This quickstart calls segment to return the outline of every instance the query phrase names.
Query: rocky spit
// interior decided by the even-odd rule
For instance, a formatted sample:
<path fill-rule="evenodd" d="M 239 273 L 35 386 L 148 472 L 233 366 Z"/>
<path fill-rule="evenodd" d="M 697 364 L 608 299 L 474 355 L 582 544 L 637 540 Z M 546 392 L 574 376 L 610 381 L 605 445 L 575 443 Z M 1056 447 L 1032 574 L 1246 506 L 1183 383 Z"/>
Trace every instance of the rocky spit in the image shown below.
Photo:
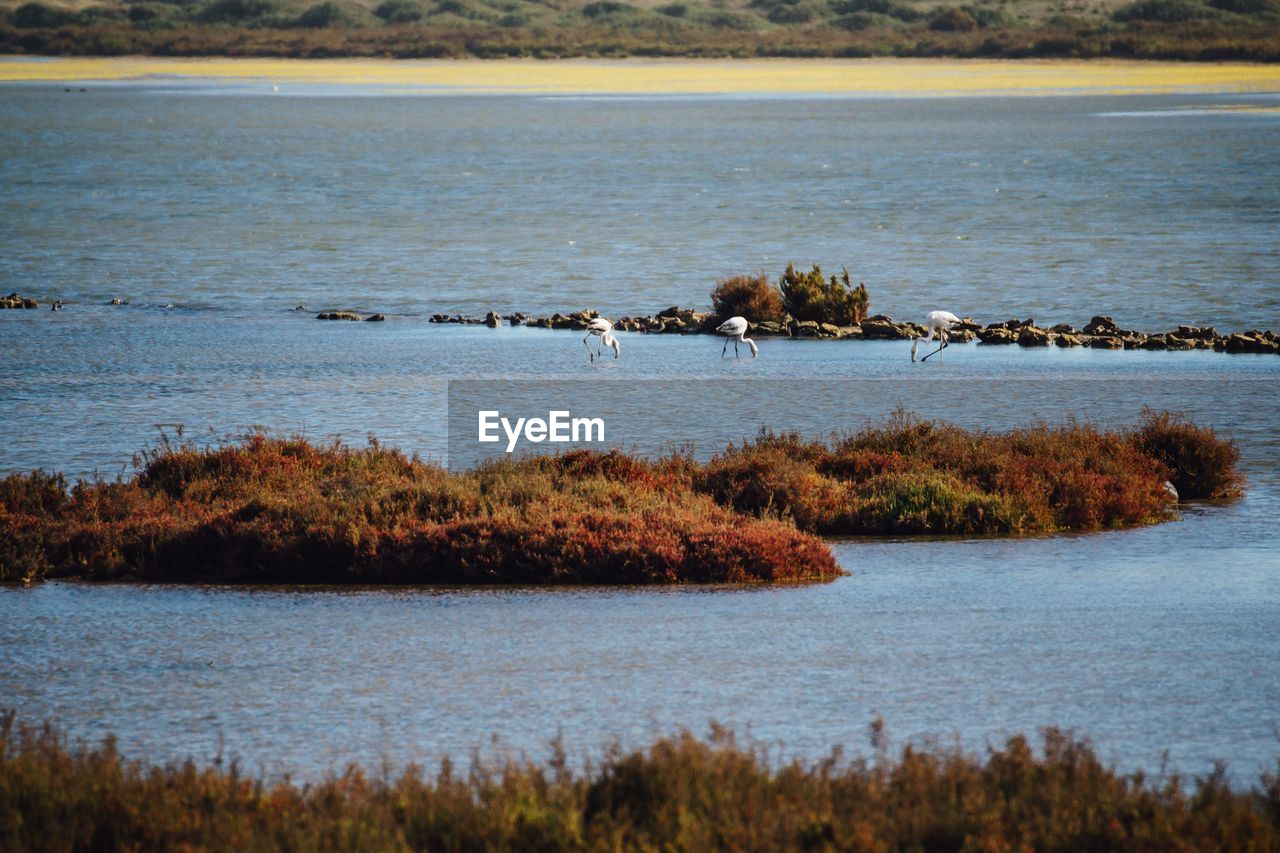
<path fill-rule="evenodd" d="M 39 306 L 35 299 L 23 297 L 15 292 L 7 296 L 0 297 L 0 309 L 35 309 Z"/>
<path fill-rule="evenodd" d="M 1280 354 L 1280 335 L 1273 331 L 1251 330 L 1221 334 L 1212 326 L 1180 325 L 1171 331 L 1151 333 L 1122 328 L 1109 316 L 1094 316 L 1081 330 L 1064 323 L 1046 327 L 1038 326 L 1033 318 L 1009 320 L 983 325 L 967 317 L 948 331 L 951 342 L 979 341 L 989 345 L 1017 345 L 1025 347 L 1069 347 L 1082 346 L 1106 349 L 1180 350 L 1205 349 L 1231 353 L 1259 353 Z M 842 326 L 788 317 L 781 321 L 749 322 L 749 336 L 848 340 L 908 340 L 925 334 L 923 326 L 910 322 L 898 322 L 885 315 L 874 315 L 855 325 Z M 613 323 L 618 331 L 651 334 L 713 334 L 724 318 L 715 314 L 674 305 L 652 316 L 622 316 Z M 519 312 L 503 315 L 491 310 L 483 317 L 436 313 L 429 318 L 431 323 L 479 325 L 495 328 L 504 324 L 556 329 L 584 330 L 590 320 L 602 315 L 593 309 L 537 317 Z M 379 322 L 387 319 L 383 313 L 363 314 L 352 311 L 337 310 L 318 313 L 315 318 L 323 320 Z M 13 293 L 0 299 L 0 309 L 36 309 L 37 300 Z M 113 299 L 107 304 L 117 306 L 129 305 L 127 300 Z M 63 305 L 60 301 L 53 303 L 55 310 Z M 301 304 L 292 310 L 306 311 Z"/>
<path fill-rule="evenodd" d="M 1205 349 L 1234 353 L 1280 353 L 1280 335 L 1271 331 L 1253 330 L 1223 334 L 1210 326 L 1181 325 L 1168 332 L 1146 333 L 1119 327 L 1110 316 L 1094 316 L 1081 330 L 1064 323 L 1045 328 L 1038 325 L 1033 318 L 1007 320 L 985 326 L 967 317 L 948 332 L 951 342 L 979 341 L 990 345 L 1018 345 L 1026 347 L 1079 346 L 1108 349 L 1180 350 Z M 781 322 L 767 321 L 749 324 L 748 334 L 763 337 L 883 340 L 908 340 L 925 334 L 925 328 L 912 322 L 898 322 L 884 315 L 874 315 L 855 325 L 844 326 L 787 318 Z M 653 316 L 621 317 L 613 323 L 619 331 L 653 334 L 713 334 L 724 318 L 714 314 L 673 306 Z M 557 313 L 547 317 L 533 317 L 519 312 L 505 316 L 491 311 L 483 318 L 435 313 L 429 322 L 497 326 L 505 324 L 560 329 L 584 330 L 591 319 L 601 315 L 592 309 L 565 314 Z"/>

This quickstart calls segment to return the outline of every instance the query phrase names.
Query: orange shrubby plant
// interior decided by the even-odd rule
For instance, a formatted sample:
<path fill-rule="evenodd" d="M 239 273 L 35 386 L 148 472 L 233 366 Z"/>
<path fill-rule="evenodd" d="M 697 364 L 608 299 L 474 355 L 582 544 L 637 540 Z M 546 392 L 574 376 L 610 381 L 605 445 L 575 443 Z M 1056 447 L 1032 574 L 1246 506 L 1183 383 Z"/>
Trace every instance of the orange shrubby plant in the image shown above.
<path fill-rule="evenodd" d="M 742 275 L 721 279 L 711 293 L 714 315 L 723 319 L 735 316 L 741 316 L 752 322 L 779 321 L 784 315 L 781 290 L 763 273 L 752 276 Z"/>
<path fill-rule="evenodd" d="M 825 544 L 781 521 L 745 520 L 689 487 L 688 479 L 623 454 L 580 451 L 553 457 L 494 462 L 459 475 L 377 444 L 359 449 L 338 444 L 320 445 L 257 433 L 236 444 L 204 450 L 189 446 L 171 447 L 143 456 L 137 474 L 126 482 L 79 482 L 64 501 L 57 500 L 60 482 L 40 474 L 11 476 L 0 482 L 0 581 L 66 576 L 231 582 L 422 583 L 609 583 L 777 581 L 836 577 L 841 573 Z"/>

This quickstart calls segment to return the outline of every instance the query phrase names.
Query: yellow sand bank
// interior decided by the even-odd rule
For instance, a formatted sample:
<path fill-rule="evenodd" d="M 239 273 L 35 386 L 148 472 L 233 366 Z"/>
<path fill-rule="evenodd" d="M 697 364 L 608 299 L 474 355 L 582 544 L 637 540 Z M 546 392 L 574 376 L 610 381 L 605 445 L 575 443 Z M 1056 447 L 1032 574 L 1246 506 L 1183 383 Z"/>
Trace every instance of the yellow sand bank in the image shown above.
<path fill-rule="evenodd" d="M 1097 61 L 817 60 L 445 60 L 441 61 L 117 58 L 18 59 L 0 58 L 0 81 L 113 81 L 168 77 L 221 81 L 260 81 L 286 89 L 289 84 L 366 85 L 437 89 L 460 93 L 478 92 L 564 94 L 846 94 L 933 95 L 1221 92 L 1280 92 L 1280 65 L 1202 64 Z"/>

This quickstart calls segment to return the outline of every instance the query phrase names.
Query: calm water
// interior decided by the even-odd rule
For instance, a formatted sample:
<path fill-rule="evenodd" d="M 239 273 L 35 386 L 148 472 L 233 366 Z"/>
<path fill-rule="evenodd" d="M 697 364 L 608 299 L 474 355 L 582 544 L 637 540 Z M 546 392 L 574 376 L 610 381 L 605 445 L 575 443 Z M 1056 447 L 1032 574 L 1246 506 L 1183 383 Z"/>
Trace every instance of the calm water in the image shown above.
<path fill-rule="evenodd" d="M 1070 416 L 1128 424 L 1144 405 L 1185 411 L 1239 440 L 1251 489 L 1229 507 L 1189 507 L 1178 522 L 1142 530 L 1021 540 L 836 542 L 850 577 L 822 586 L 777 589 L 280 591 L 57 584 L 0 591 L 0 702 L 32 720 L 55 718 L 77 737 L 118 733 L 127 752 L 159 759 L 233 752 L 263 771 L 314 774 L 348 761 L 428 761 L 491 744 L 540 758 L 558 731 L 578 754 L 716 720 L 813 758 L 840 742 L 863 750 L 867 722 L 882 714 L 896 740 L 959 736 L 969 748 L 1053 723 L 1086 733 L 1119 765 L 1157 767 L 1166 748 L 1173 766 L 1196 773 L 1225 758 L 1242 781 L 1274 763 L 1280 719 L 1280 442 L 1274 424 L 1280 357 L 955 346 L 944 363 L 912 366 L 902 343 L 764 342 L 758 361 L 720 361 L 718 340 L 624 335 L 622 359 L 590 366 L 572 333 L 429 326 L 431 312 L 600 307 L 615 314 L 701 303 L 717 275 L 817 261 L 867 280 L 876 310 L 907 318 L 941 306 L 988 321 L 1013 316 L 1082 324 L 1099 311 L 1140 329 L 1208 321 L 1222 328 L 1280 327 L 1280 113 L 1205 110 L 1223 104 L 1274 105 L 1276 98 L 1092 98 L 935 100 L 585 99 L 336 96 L 262 97 L 252 92 L 127 86 L 65 96 L 59 87 L 0 87 L 0 288 L 71 302 L 65 313 L 1 311 L 0 473 L 42 467 L 115 476 L 170 423 L 203 440 L 264 427 L 362 441 L 366 433 L 431 456 L 445 453 L 447 378 L 791 380 L 791 396 L 767 389 L 705 404 L 673 437 L 709 450 L 765 425 L 823 431 L 858 425 L 896 408 L 996 428 Z M 317 323 L 296 304 L 388 312 L 385 324 Z"/>

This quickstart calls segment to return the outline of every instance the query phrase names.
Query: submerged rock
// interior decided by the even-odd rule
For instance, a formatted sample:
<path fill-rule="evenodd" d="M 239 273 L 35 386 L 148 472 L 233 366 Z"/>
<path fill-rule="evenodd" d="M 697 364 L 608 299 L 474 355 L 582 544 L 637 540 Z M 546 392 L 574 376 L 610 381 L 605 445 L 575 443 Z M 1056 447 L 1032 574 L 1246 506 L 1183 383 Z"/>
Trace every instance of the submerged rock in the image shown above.
<path fill-rule="evenodd" d="M 382 313 L 376 313 L 364 319 L 367 322 L 382 322 L 386 320 L 386 318 Z"/>
<path fill-rule="evenodd" d="M 323 312 L 317 315 L 316 319 L 325 320 L 335 320 L 358 321 L 362 318 L 356 313 L 348 311 L 335 311 L 333 312 Z"/>
<path fill-rule="evenodd" d="M 6 297 L 0 297 L 0 309 L 34 309 L 38 307 L 37 300 L 20 296 L 15 292 Z"/>
<path fill-rule="evenodd" d="M 495 328 L 501 325 L 501 318 L 495 311 L 489 311 L 486 316 L 484 322 L 485 325 L 491 328 Z"/>

